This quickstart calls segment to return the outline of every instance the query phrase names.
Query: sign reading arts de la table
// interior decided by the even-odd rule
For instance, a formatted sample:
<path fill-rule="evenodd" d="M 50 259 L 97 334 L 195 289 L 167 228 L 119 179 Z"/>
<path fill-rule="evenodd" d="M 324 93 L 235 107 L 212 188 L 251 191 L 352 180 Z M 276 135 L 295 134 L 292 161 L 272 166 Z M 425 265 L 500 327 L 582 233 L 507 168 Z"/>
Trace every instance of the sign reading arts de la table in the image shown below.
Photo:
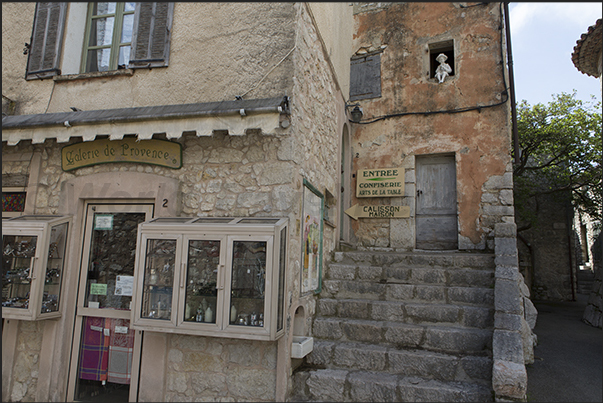
<path fill-rule="evenodd" d="M 62 162 L 62 169 L 66 171 L 87 166 L 106 163 L 129 162 L 143 163 L 163 166 L 169 168 L 178 169 L 182 167 L 182 146 L 178 143 L 160 139 L 138 140 L 134 138 L 125 138 L 120 140 L 113 140 L 107 139 L 84 142 L 69 145 L 62 148 L 61 156 Z"/>
<path fill-rule="evenodd" d="M 404 169 L 396 168 L 382 168 L 378 169 L 357 170 L 357 182 L 356 197 L 400 197 L 404 195 Z"/>

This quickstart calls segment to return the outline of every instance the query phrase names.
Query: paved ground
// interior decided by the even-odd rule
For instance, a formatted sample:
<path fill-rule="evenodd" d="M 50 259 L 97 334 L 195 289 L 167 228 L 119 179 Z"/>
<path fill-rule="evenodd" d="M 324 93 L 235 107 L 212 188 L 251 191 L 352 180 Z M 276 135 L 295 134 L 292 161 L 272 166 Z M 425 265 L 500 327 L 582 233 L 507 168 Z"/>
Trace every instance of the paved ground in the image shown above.
<path fill-rule="evenodd" d="M 528 382 L 528 402 L 603 402 L 602 386 L 603 378 L 603 330 L 585 324 L 581 319 L 588 299 L 586 295 L 577 294 L 577 302 L 533 302 L 539 313 L 534 331 L 539 339 L 534 351 L 535 363 L 527 366 Z"/>

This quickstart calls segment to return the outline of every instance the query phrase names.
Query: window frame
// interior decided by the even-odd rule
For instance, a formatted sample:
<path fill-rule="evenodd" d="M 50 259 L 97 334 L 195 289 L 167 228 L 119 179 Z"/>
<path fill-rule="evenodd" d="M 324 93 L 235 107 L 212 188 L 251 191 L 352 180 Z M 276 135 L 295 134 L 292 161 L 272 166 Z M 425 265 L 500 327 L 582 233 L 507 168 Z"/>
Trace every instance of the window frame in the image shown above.
<path fill-rule="evenodd" d="M 121 38 L 123 30 L 123 20 L 126 15 L 136 15 L 136 7 L 130 11 L 125 11 L 125 6 L 126 2 L 116 2 L 115 12 L 98 15 L 93 15 L 95 2 L 90 2 L 87 9 L 85 35 L 83 44 L 82 59 L 80 69 L 80 73 L 92 73 L 87 70 L 89 51 L 103 49 L 110 49 L 110 54 L 108 71 L 114 71 L 120 69 L 118 64 L 119 58 L 120 48 L 124 46 L 128 46 L 132 47 L 133 34 L 128 42 L 121 42 Z M 111 45 L 96 45 L 92 46 L 89 44 L 93 20 L 114 17 L 114 23 L 111 41 Z M 124 64 L 122 68 L 128 68 L 129 59 L 128 63 Z M 133 31 L 136 29 L 133 25 Z"/>

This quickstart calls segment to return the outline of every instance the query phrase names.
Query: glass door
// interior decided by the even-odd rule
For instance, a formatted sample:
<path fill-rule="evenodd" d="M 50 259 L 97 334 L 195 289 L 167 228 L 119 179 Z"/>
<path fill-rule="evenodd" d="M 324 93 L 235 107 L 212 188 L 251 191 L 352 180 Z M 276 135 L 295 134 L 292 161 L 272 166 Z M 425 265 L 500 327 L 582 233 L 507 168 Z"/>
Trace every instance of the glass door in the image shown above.
<path fill-rule="evenodd" d="M 130 313 L 132 302 L 138 224 L 152 218 L 153 204 L 88 204 L 85 221 L 75 331 L 70 374 L 68 396 L 68 401 L 100 401 L 123 402 L 136 400 L 136 390 L 130 390 L 130 383 L 135 380 L 140 357 L 140 333 L 133 330 L 130 325 Z"/>

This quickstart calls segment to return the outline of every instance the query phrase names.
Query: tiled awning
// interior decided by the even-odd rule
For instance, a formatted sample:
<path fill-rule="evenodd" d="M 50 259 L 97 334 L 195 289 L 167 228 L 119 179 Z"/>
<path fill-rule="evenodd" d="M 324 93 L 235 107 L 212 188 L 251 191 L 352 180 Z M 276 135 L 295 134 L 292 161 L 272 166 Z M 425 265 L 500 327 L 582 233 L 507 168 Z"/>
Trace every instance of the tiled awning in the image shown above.
<path fill-rule="evenodd" d="M 165 133 L 168 139 L 179 138 L 185 133 L 194 133 L 198 136 L 210 136 L 215 131 L 226 131 L 231 135 L 243 135 L 250 130 L 259 130 L 265 134 L 275 134 L 282 130 L 280 124 L 281 114 L 289 114 L 289 97 L 174 105 L 67 112 L 44 114 L 5 116 L 2 120 L 2 142 L 6 141 L 8 145 L 15 145 L 23 140 L 31 140 L 34 144 L 43 142 L 47 139 L 55 139 L 60 143 L 68 142 L 71 137 L 80 137 L 85 141 L 91 141 L 100 135 L 108 135 L 110 139 L 121 139 L 126 135 L 135 135 L 140 139 L 151 139 L 154 134 Z"/>

